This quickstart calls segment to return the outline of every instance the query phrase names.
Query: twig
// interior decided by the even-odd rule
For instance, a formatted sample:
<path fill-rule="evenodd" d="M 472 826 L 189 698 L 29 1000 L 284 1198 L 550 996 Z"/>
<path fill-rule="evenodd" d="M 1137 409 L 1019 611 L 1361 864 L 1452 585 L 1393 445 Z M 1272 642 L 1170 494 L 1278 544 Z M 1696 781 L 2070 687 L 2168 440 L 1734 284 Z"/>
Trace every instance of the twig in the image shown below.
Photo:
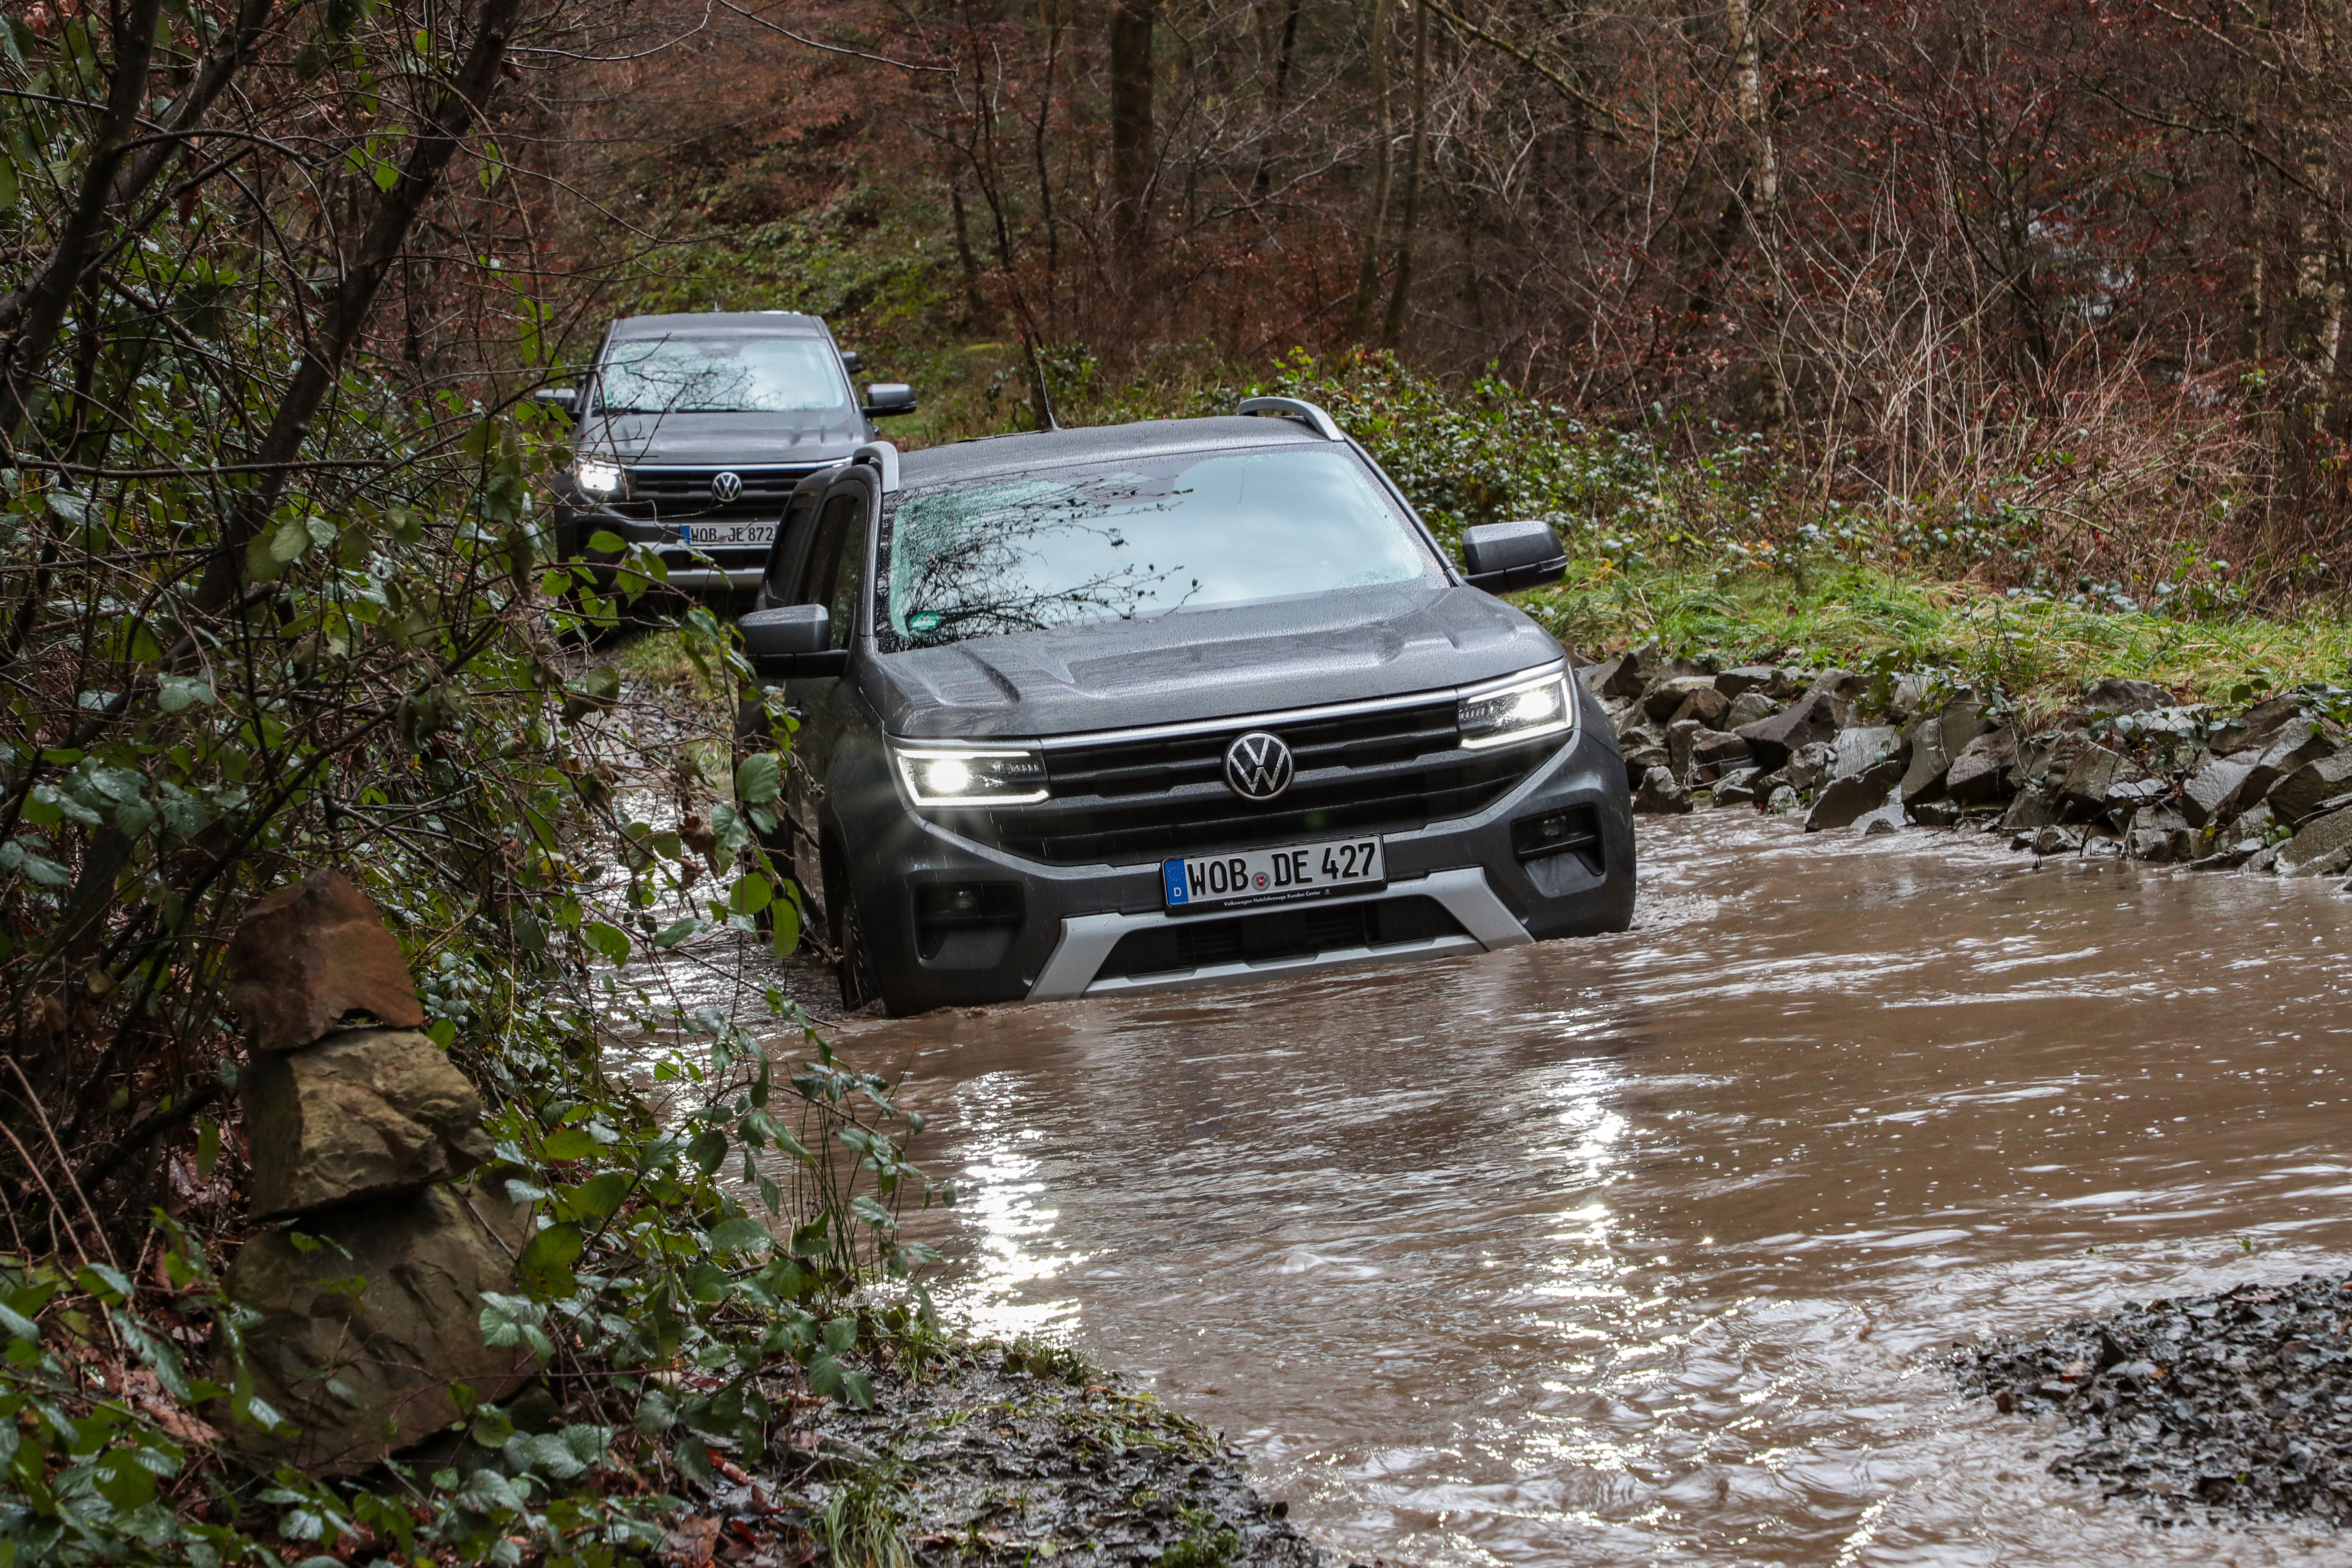
<path fill-rule="evenodd" d="M 120 1271 L 120 1262 L 112 1248 L 103 1225 L 79 1184 L 51 1122 L 21 1067 L 11 1054 L 7 1062 L 24 1090 L 27 1101 L 60 1162 L 60 1168 L 82 1205 L 105 1251 L 109 1264 Z M 89 1261 L 85 1250 L 84 1262 Z M 25 1152 L 19 1143 L 19 1153 Z"/>

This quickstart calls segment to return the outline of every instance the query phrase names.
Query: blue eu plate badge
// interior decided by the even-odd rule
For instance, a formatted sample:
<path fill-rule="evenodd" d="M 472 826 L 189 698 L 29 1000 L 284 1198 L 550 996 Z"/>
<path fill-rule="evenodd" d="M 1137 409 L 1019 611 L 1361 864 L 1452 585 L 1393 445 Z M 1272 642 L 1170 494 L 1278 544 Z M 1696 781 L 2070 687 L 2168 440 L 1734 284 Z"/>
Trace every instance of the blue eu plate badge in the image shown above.
<path fill-rule="evenodd" d="M 1185 904 L 1188 900 L 1184 861 L 1181 859 L 1170 859 L 1163 862 L 1163 874 L 1168 905 L 1174 906 Z"/>

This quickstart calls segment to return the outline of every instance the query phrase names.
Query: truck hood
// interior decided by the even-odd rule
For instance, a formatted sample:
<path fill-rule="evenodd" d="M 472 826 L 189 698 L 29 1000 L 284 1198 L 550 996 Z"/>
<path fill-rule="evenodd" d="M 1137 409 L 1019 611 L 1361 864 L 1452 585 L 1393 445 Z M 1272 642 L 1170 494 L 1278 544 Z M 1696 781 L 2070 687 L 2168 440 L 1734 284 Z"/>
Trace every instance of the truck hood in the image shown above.
<path fill-rule="evenodd" d="M 1026 738 L 1198 721 L 1439 689 L 1505 675 L 1561 657 L 1559 646 L 1528 616 L 1480 590 L 1408 584 L 1163 616 L 1155 620 L 1095 622 L 1061 629 L 985 637 L 866 661 L 866 697 L 891 734 L 930 739 Z"/>
<path fill-rule="evenodd" d="M 643 464 L 685 467 L 755 467 L 771 464 L 819 465 L 848 458 L 857 446 L 871 438 L 861 417 L 850 410 L 827 415 L 721 414 L 599 417 L 589 420 L 575 443 L 581 453 L 632 467 Z"/>

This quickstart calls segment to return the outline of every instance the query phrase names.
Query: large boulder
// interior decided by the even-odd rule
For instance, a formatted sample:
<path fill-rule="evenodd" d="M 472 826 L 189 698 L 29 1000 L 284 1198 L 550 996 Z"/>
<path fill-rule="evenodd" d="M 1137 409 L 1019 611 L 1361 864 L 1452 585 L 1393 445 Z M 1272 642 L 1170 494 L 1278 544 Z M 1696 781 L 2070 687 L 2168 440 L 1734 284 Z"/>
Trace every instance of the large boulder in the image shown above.
<path fill-rule="evenodd" d="M 256 1217 L 269 1218 L 411 1191 L 464 1174 L 491 1157 L 492 1144 L 479 1126 L 483 1108 L 475 1089 L 427 1037 L 406 1029 L 341 1032 L 305 1049 L 263 1056 L 240 1080 L 252 1173 L 251 1209 Z"/>
<path fill-rule="evenodd" d="M 1866 815 L 1887 804 L 1888 793 L 1903 775 L 1903 763 L 1890 758 L 1862 773 L 1831 780 L 1817 795 L 1804 821 L 1807 832 L 1849 826 Z"/>
<path fill-rule="evenodd" d="M 1835 760 L 1834 747 L 1829 742 L 1814 742 L 1798 750 L 1780 771 L 1789 784 L 1801 792 L 1809 792 L 1817 788 L 1831 778 Z"/>
<path fill-rule="evenodd" d="M 1724 727 L 1730 707 L 1730 700 L 1711 689 L 1691 691 L 1675 713 L 1674 721 L 1697 720 L 1713 730 Z"/>
<path fill-rule="evenodd" d="M 1686 779 L 1690 776 L 1692 742 L 1698 734 L 1708 732 L 1707 726 L 1696 720 L 1679 720 L 1668 726 L 1666 743 L 1669 754 L 1668 768 L 1677 779 Z"/>
<path fill-rule="evenodd" d="M 2110 677 L 2093 682 L 2086 690 L 2081 706 L 2092 714 L 2116 715 L 2146 711 L 2170 706 L 2171 693 L 2149 682 Z"/>
<path fill-rule="evenodd" d="M 2267 746 L 2280 730 L 2301 716 L 2301 699 L 2284 695 L 2257 705 L 2239 719 L 2222 725 L 2215 731 L 2209 746 L 2215 757 L 2236 756 L 2247 752 L 2258 752 Z"/>
<path fill-rule="evenodd" d="M 2275 866 L 2281 875 L 2294 877 L 2335 874 L 2352 864 L 2352 810 L 2339 810 L 2308 820 L 2289 841 L 2278 847 Z"/>
<path fill-rule="evenodd" d="M 1760 690 L 1751 689 L 1741 693 L 1732 700 L 1728 712 L 1719 727 L 1734 731 L 1768 718 L 1779 710 L 1780 703 Z"/>
<path fill-rule="evenodd" d="M 1769 688 L 1774 686 L 1781 673 L 1775 666 L 1742 666 L 1723 672 L 1716 678 L 1716 687 L 1726 698 L 1734 700 L 1752 692 L 1769 697 Z"/>
<path fill-rule="evenodd" d="M 2258 766 L 2268 768 L 2276 775 L 2285 775 L 2345 750 L 2344 732 L 2329 720 L 2300 717 L 2281 727 L 2261 752 Z"/>
<path fill-rule="evenodd" d="M 1678 785 L 1673 773 L 1662 766 L 1654 766 L 1646 770 L 1633 794 L 1632 807 L 1636 814 L 1668 815 L 1689 813 L 1693 808 L 1692 792 Z"/>
<path fill-rule="evenodd" d="M 1701 730 L 1691 737 L 1688 755 L 1691 769 L 1698 777 L 1711 779 L 1718 776 L 1727 769 L 1745 763 L 1749 755 L 1747 742 L 1736 734 L 1718 731 Z"/>
<path fill-rule="evenodd" d="M 1933 710 L 1920 714 L 1905 731 L 1908 743 L 1908 763 L 1900 781 L 1905 803 L 1940 797 L 1947 790 L 1949 769 L 1969 743 L 1991 727 L 1981 704 L 1969 696 L 1953 698 Z"/>
<path fill-rule="evenodd" d="M 2120 807 L 2136 807 L 2144 803 L 2146 792 L 2135 787 L 2149 781 L 2149 773 L 2129 757 L 2105 747 L 2094 744 L 2081 749 L 2056 790 L 2062 802 L 2074 812 L 2095 816 Z"/>
<path fill-rule="evenodd" d="M 1784 767 L 1795 752 L 1806 744 L 1833 742 L 1840 727 L 1839 703 L 1832 693 L 1817 687 L 1780 712 L 1736 731 L 1748 744 L 1751 755 L 1759 765 L 1770 770 Z"/>
<path fill-rule="evenodd" d="M 1728 707 L 1728 700 L 1716 690 L 1713 679 L 1703 675 L 1673 675 L 1653 681 L 1643 695 L 1641 705 L 1643 712 L 1650 721 L 1662 723 L 1673 721 L 1690 700 L 1702 694 L 1715 705 L 1715 717 L 1720 718 Z"/>
<path fill-rule="evenodd" d="M 1907 759 L 1909 742 L 1897 728 L 1891 726 L 1853 727 L 1841 731 L 1834 742 L 1832 777 L 1843 777 L 1863 773 L 1893 758 Z"/>
<path fill-rule="evenodd" d="M 2352 750 L 2323 757 L 2284 775 L 2273 785 L 2265 797 L 2277 819 L 2293 825 L 2315 813 L 2323 803 L 2352 787 Z"/>
<path fill-rule="evenodd" d="M 2001 727 L 1971 739 L 1953 759 L 1944 779 L 1944 791 L 1949 800 L 1962 806 L 1986 804 L 2000 799 L 2009 793 L 2008 775 L 2015 759 L 2016 744 L 2012 731 Z"/>
<path fill-rule="evenodd" d="M 267 1231 L 245 1244 L 223 1281 L 228 1298 L 259 1315 L 242 1333 L 257 1394 L 299 1430 L 274 1439 L 240 1426 L 240 1441 L 313 1473 L 351 1475 L 451 1425 L 461 1414 L 450 1386 L 463 1382 L 479 1402 L 501 1399 L 521 1386 L 537 1370 L 528 1350 L 486 1346 L 480 1326 L 483 1293 L 512 1290 L 514 1261 L 529 1237 L 528 1212 L 482 1191 L 443 1187 L 345 1207 L 291 1230 Z M 215 1365 L 215 1381 L 228 1384 L 230 1368 Z"/>
<path fill-rule="evenodd" d="M 341 871 L 318 871 L 262 899 L 246 914 L 230 940 L 228 956 L 234 981 L 227 1001 L 244 1017 L 255 1053 L 294 1049 L 336 1029 L 362 1025 L 415 1028 L 425 1020 L 403 952 L 372 902 Z"/>
<path fill-rule="evenodd" d="M 2262 798 L 2256 765 L 2248 762 L 2218 757 L 2189 775 L 2182 784 L 2182 809 L 2189 822 L 2199 827 L 2225 824 L 2236 818 L 2251 801 Z M 2260 777 L 2272 777 L 2265 769 Z"/>

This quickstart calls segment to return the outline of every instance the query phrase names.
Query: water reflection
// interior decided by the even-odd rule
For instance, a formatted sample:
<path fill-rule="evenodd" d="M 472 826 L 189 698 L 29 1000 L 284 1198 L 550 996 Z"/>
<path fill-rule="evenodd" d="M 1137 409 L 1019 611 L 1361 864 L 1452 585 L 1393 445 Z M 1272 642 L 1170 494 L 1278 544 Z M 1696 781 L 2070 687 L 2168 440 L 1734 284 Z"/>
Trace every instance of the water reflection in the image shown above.
<path fill-rule="evenodd" d="M 965 1203 L 934 1232 L 960 1260 L 947 1294 L 989 1327 L 1065 1331 L 1243 1437 L 1306 1521 L 1339 1549 L 1438 1563 L 2032 1563 L 2336 1561 L 2340 1542 L 2296 1529 L 2152 1531 L 2042 1472 L 2052 1435 L 1955 1397 L 1932 1356 L 1958 1337 L 2022 1330 L 2104 1304 L 2344 1263 L 2352 1251 L 2344 1126 L 2347 903 L 2320 885 L 2053 864 L 2037 870 L 1971 841 L 1806 839 L 1785 824 L 1722 816 L 1647 829 L 1643 922 L 1624 937 L 1255 990 L 949 1016 L 861 1029 L 853 1050 L 917 1055 L 935 1169 L 957 1174 Z"/>

